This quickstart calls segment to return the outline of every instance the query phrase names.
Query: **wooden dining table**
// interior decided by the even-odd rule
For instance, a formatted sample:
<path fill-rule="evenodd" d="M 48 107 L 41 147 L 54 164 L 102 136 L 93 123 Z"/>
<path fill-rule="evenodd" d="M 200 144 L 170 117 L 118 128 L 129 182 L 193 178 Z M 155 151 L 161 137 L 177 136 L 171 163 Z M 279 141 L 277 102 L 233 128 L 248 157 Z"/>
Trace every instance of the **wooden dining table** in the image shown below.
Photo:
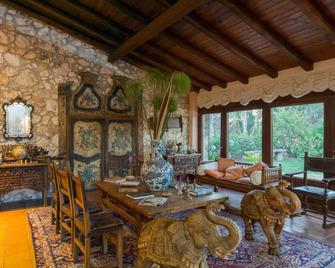
<path fill-rule="evenodd" d="M 214 192 L 211 194 L 198 197 L 194 197 L 190 200 L 185 200 L 183 195 L 177 194 L 177 190 L 173 188 L 168 189 L 171 193 L 171 195 L 167 197 L 167 201 L 164 205 L 155 207 L 140 205 L 138 200 L 135 200 L 127 196 L 127 192 L 124 192 L 124 187 L 122 187 L 117 184 L 103 181 L 95 182 L 96 187 L 102 192 L 101 199 L 103 205 L 111 209 L 125 219 L 134 224 L 138 231 L 140 231 L 143 224 L 153 219 L 165 216 L 172 213 L 176 213 L 192 209 L 201 208 L 206 207 L 209 203 L 214 202 L 222 203 L 228 200 L 228 198 L 225 194 L 218 192 Z M 137 190 L 139 192 L 146 192 L 148 191 L 142 183 Z"/>

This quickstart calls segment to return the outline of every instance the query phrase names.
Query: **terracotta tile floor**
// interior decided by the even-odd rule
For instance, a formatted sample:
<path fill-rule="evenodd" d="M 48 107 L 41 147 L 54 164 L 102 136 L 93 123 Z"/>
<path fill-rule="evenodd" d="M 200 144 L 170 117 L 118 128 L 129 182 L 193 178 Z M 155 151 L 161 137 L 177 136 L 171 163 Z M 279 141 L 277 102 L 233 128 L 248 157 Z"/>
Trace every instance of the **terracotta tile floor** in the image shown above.
<path fill-rule="evenodd" d="M 36 268 L 31 232 L 28 220 L 27 218 L 26 209 L 19 209 L 21 210 L 6 211 L 0 213 L 0 268 Z"/>

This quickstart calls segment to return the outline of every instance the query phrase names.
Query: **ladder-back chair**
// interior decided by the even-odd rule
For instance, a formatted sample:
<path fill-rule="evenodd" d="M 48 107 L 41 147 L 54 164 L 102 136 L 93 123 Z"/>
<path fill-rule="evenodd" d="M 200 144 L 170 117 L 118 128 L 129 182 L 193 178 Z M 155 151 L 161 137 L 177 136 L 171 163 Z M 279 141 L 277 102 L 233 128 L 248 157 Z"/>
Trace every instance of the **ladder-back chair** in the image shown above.
<path fill-rule="evenodd" d="M 56 233 L 59 234 L 60 228 L 60 221 L 59 196 L 58 187 L 57 172 L 55 163 L 52 161 L 49 166 L 49 170 L 51 177 L 51 186 L 52 191 L 51 200 L 51 208 L 52 212 L 51 225 L 55 225 Z"/>
<path fill-rule="evenodd" d="M 116 247 L 117 257 L 117 261 L 108 264 L 106 267 L 117 267 L 122 268 L 123 246 L 123 222 L 114 216 L 112 212 L 106 211 L 97 212 L 93 213 L 89 213 L 83 180 L 79 177 L 73 175 L 71 178 L 73 193 L 74 221 L 74 243 L 73 247 L 74 249 L 73 256 L 75 264 L 78 260 L 79 252 L 82 252 L 84 256 L 84 268 L 90 267 L 91 249 L 91 241 L 92 237 L 102 236 L 102 251 L 105 255 L 108 250 L 108 240 L 112 241 Z"/>
<path fill-rule="evenodd" d="M 323 211 L 323 228 L 335 222 L 330 222 L 327 220 L 328 216 L 328 202 L 335 199 L 335 190 L 330 189 L 329 187 L 331 183 L 335 182 L 335 158 L 329 158 L 309 157 L 307 152 L 305 153 L 304 164 L 304 171 L 287 174 L 285 174 L 291 177 L 292 192 L 293 191 L 298 194 L 302 195 L 303 199 L 302 206 L 304 214 L 307 210 L 309 208 L 308 197 L 312 197 L 313 198 L 321 201 L 321 207 Z M 312 179 L 308 179 L 307 174 L 308 171 L 317 172 L 322 172 L 325 174 L 321 180 L 323 187 L 316 186 L 311 184 Z M 294 186 L 294 176 L 299 174 L 303 174 L 303 185 L 299 186 Z"/>

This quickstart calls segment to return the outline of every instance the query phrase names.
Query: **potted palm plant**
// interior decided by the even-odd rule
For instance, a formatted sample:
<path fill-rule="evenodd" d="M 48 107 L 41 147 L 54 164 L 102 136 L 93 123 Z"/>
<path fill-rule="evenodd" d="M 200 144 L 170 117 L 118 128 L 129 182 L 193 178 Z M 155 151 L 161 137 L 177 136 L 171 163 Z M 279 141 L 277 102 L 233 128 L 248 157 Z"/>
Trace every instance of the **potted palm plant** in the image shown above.
<path fill-rule="evenodd" d="M 143 171 L 144 180 L 147 186 L 152 190 L 164 190 L 171 182 L 173 174 L 173 168 L 171 164 L 163 158 L 165 149 L 161 140 L 165 132 L 166 125 L 171 114 L 178 110 L 178 98 L 188 95 L 191 84 L 190 78 L 184 73 L 179 71 L 167 72 L 163 72 L 154 68 L 148 67 L 144 69 L 144 74 L 140 79 L 128 81 L 125 88 L 125 93 L 129 101 L 138 105 L 142 110 L 143 116 L 148 128 L 151 140 L 151 159 L 144 164 Z M 143 92 L 145 88 L 149 88 L 148 100 L 148 104 L 143 103 Z"/>

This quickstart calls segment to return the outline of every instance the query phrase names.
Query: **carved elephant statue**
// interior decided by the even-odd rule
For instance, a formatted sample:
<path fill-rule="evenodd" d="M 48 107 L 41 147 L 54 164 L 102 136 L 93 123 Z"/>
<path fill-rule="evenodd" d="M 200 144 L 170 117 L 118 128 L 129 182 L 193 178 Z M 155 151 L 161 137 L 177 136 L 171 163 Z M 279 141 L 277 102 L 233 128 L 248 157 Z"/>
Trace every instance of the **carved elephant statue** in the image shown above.
<path fill-rule="evenodd" d="M 193 212 L 184 220 L 164 218 L 154 220 L 144 225 L 142 228 L 138 242 L 138 253 L 136 265 L 137 268 L 149 268 L 154 264 L 161 268 L 175 267 L 182 268 L 207 268 L 207 254 L 208 250 L 215 256 L 222 258 L 226 258 L 228 254 L 236 249 L 240 242 L 242 236 L 239 227 L 231 219 L 216 215 L 225 206 L 215 203 L 211 203 L 204 209 L 200 209 Z M 228 232 L 226 236 L 221 235 L 218 229 L 218 225 L 225 227 Z"/>
<path fill-rule="evenodd" d="M 259 221 L 268 240 L 269 248 L 268 253 L 272 255 L 279 255 L 280 239 L 281 232 L 285 223 L 285 218 L 290 215 L 295 214 L 301 209 L 301 202 L 297 195 L 285 188 L 290 184 L 284 180 L 281 180 L 277 186 L 270 186 L 265 191 L 255 190 L 245 194 L 241 202 L 241 215 L 244 221 L 245 227 L 245 238 L 248 240 L 252 240 L 254 231 L 253 226 L 256 221 Z"/>

